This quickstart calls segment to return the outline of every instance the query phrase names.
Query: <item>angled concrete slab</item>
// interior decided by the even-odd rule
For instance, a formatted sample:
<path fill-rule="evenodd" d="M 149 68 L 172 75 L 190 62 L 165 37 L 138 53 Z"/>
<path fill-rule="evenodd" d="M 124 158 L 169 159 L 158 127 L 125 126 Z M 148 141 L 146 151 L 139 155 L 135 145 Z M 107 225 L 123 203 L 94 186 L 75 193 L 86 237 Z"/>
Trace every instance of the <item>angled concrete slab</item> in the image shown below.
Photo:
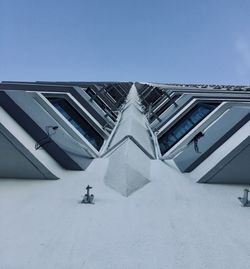
<path fill-rule="evenodd" d="M 126 197 L 143 187 L 143 186 L 149 182 L 150 172 L 150 162 L 153 157 L 154 159 L 154 152 L 152 142 L 145 122 L 145 118 L 140 108 L 138 95 L 135 87 L 133 85 L 127 99 L 127 103 L 122 113 L 122 117 L 113 139 L 111 142 L 110 147 L 115 147 L 114 150 L 110 153 L 110 157 L 108 168 L 105 177 L 105 182 L 107 185 Z"/>
<path fill-rule="evenodd" d="M 110 187 L 118 192 L 124 196 L 128 197 L 130 195 L 134 192 L 141 188 L 149 182 L 150 170 L 150 160 L 147 155 L 138 148 L 136 144 L 129 139 L 127 139 L 121 146 L 114 151 L 110 157 L 107 172 L 105 176 L 105 183 Z"/>
<path fill-rule="evenodd" d="M 56 176 L 37 159 L 33 154 L 10 133 L 0 122 L 0 147 L 1 151 L 0 168 L 0 178 L 7 178 L 30 179 L 58 179 L 58 177 Z"/>

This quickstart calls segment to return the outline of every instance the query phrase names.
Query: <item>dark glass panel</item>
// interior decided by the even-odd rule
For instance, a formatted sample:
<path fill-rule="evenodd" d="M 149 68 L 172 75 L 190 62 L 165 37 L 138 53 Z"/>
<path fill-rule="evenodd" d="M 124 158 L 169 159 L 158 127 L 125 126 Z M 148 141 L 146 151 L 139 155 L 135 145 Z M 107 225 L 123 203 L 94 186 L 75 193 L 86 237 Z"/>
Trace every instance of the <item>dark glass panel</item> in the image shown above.
<path fill-rule="evenodd" d="M 72 124 L 98 151 L 102 147 L 104 140 L 102 136 L 85 120 L 82 116 L 66 99 L 53 97 L 49 97 L 47 98 L 54 107 Z"/>
<path fill-rule="evenodd" d="M 161 96 L 158 92 L 155 91 L 154 93 L 154 91 L 148 95 L 145 99 L 148 104 L 152 103 L 152 104 L 158 100 Z"/>
<path fill-rule="evenodd" d="M 194 127 L 194 123 L 193 125 L 192 122 L 188 119 L 186 119 L 184 120 L 176 126 L 173 130 L 173 135 L 178 139 L 180 139 L 188 132 Z"/>
<path fill-rule="evenodd" d="M 168 100 L 165 104 L 156 111 L 155 114 L 156 115 L 159 117 L 166 109 L 167 111 L 167 108 L 171 106 L 173 103 L 174 102 L 181 96 L 179 93 L 178 95 L 174 95 L 171 99 L 172 99 L 172 101 Z M 150 124 L 156 117 L 155 118 L 154 114 L 152 114 L 149 119 Z"/>
<path fill-rule="evenodd" d="M 124 99 L 122 98 L 123 96 L 117 89 L 112 86 L 110 87 L 109 87 L 106 89 L 113 99 L 117 102 L 121 99 Z"/>
<path fill-rule="evenodd" d="M 218 104 L 210 103 L 201 103 L 197 105 L 189 112 L 178 122 L 160 137 L 159 136 L 158 141 L 161 153 L 164 154 L 181 139 L 192 129 L 200 122 L 210 113 L 215 109 Z"/>
<path fill-rule="evenodd" d="M 199 122 L 212 111 L 211 110 L 212 107 L 205 106 L 201 106 L 195 110 L 190 116 L 190 120 L 194 123 L 195 123 L 195 124 Z"/>
<path fill-rule="evenodd" d="M 87 94 L 94 99 L 94 100 L 99 106 L 99 107 L 103 109 L 105 113 L 108 111 L 109 111 L 109 115 L 112 119 L 114 121 L 116 120 L 117 116 L 114 112 L 112 112 L 110 108 L 97 96 L 95 98 L 95 92 L 89 88 L 87 88 L 86 91 Z"/>

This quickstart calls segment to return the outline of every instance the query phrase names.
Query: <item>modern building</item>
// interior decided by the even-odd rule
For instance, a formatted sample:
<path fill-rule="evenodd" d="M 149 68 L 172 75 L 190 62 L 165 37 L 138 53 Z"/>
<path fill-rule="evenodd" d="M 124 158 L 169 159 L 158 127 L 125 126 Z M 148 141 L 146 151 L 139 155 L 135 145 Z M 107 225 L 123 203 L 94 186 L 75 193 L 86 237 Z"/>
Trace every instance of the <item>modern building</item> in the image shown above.
<path fill-rule="evenodd" d="M 41 268 L 81 268 L 111 268 L 235 268 L 249 262 L 249 242 L 248 227 L 250 223 L 246 206 L 243 210 L 237 196 L 243 196 L 243 191 L 250 183 L 250 86 L 209 85 L 195 85 L 119 82 L 15 82 L 5 81 L 0 84 L 0 198 L 0 219 L 6 216 L 6 221 L 0 222 L 0 258 L 3 268 Z M 25 225 L 21 242 L 29 245 L 30 256 L 23 250 L 16 262 L 12 262 L 10 253 L 17 250 L 13 233 L 17 236 Z M 88 184 L 92 186 L 96 201 L 94 205 L 78 204 Z M 45 238 L 36 231 L 39 209 L 43 215 L 41 232 Z M 57 211 L 61 204 L 64 208 L 53 216 L 51 208 Z M 69 231 L 72 237 L 66 236 L 67 240 L 59 238 Z M 55 234 L 48 227 L 50 220 Z M 14 201 L 16 205 L 8 204 L 8 199 Z M 240 255 L 235 258 L 229 256 L 236 253 Z M 103 254 L 95 256 L 103 248 Z M 12 220 L 19 220 L 13 226 Z M 30 237 L 35 237 L 34 243 Z"/>

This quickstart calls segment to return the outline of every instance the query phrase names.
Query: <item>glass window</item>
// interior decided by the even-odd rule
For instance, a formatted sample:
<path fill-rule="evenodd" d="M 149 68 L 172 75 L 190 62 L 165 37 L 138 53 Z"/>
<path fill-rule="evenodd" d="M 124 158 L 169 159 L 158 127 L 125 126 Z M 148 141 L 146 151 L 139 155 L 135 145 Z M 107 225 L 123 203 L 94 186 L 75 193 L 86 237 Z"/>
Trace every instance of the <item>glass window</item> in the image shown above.
<path fill-rule="evenodd" d="M 171 96 L 172 101 L 168 100 L 165 104 L 156 111 L 155 110 L 155 115 L 153 114 L 149 117 L 149 121 L 150 123 L 154 121 L 157 115 L 159 117 L 162 113 L 170 107 L 173 103 L 174 102 L 181 96 L 181 94 L 178 94 L 174 95 L 172 98 Z"/>
<path fill-rule="evenodd" d="M 201 103 L 197 105 L 173 126 L 166 132 L 159 137 L 158 140 L 159 145 L 162 155 L 164 154 L 181 139 L 192 129 L 200 122 L 219 105 L 216 103 Z"/>
<path fill-rule="evenodd" d="M 123 96 L 115 87 L 111 86 L 109 87 L 106 88 L 106 89 L 113 99 L 117 102 L 119 102 L 119 101 Z"/>
<path fill-rule="evenodd" d="M 108 109 L 108 106 L 97 96 L 95 96 L 95 92 L 89 88 L 87 88 L 86 91 L 87 94 L 94 99 L 94 100 L 99 106 L 101 108 L 105 111 L 105 113 L 109 112 L 108 114 L 114 122 L 116 120 L 117 116 L 114 112 L 113 113 L 109 107 Z"/>
<path fill-rule="evenodd" d="M 199 122 L 206 116 L 210 113 L 211 109 L 213 109 L 213 106 L 205 105 L 203 105 L 199 107 L 190 115 L 190 119 L 194 124 L 195 122 L 195 124 Z"/>
<path fill-rule="evenodd" d="M 87 120 L 83 118 L 83 117 L 67 100 L 63 98 L 53 97 L 47 97 L 47 98 L 52 105 L 76 128 L 91 144 L 93 146 L 99 151 L 102 146 L 104 142 L 104 138 L 91 126 Z"/>
<path fill-rule="evenodd" d="M 145 101 L 149 104 L 156 102 L 161 96 L 158 92 L 159 91 L 151 91 L 153 92 L 149 94 L 145 99 Z"/>
<path fill-rule="evenodd" d="M 173 133 L 177 139 L 180 139 L 195 126 L 194 125 L 189 119 L 184 119 L 183 121 L 174 128 L 172 132 L 173 132 Z"/>

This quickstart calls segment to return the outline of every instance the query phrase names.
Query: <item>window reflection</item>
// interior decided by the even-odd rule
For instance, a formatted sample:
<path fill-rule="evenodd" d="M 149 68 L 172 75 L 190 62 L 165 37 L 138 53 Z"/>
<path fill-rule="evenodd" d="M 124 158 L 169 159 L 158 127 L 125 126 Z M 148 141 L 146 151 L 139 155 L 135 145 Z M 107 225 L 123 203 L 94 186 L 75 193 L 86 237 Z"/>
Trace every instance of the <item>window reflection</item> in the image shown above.
<path fill-rule="evenodd" d="M 92 89 L 88 88 L 87 87 L 86 92 L 90 97 L 94 98 L 95 101 L 99 106 L 101 108 L 106 112 L 109 111 L 108 115 L 110 116 L 113 121 L 115 121 L 117 117 L 117 115 L 109 108 L 108 107 L 97 95 L 96 97 L 96 94 Z"/>
<path fill-rule="evenodd" d="M 67 100 L 63 98 L 51 97 L 47 97 L 47 98 L 54 107 L 79 131 L 97 150 L 100 150 L 101 146 L 103 145 L 104 139 L 82 116 Z"/>
<path fill-rule="evenodd" d="M 154 114 L 150 115 L 149 120 L 150 123 L 154 121 L 156 117 L 158 117 L 170 107 L 173 103 L 174 102 L 182 95 L 180 94 L 176 94 L 170 98 L 172 99 L 170 100 L 169 100 L 161 107 L 157 110 L 156 110 Z"/>
<path fill-rule="evenodd" d="M 164 154 L 181 139 L 192 129 L 200 122 L 219 105 L 216 103 L 200 103 L 197 105 L 178 122 L 169 130 L 162 135 L 158 140 L 161 153 Z"/>

